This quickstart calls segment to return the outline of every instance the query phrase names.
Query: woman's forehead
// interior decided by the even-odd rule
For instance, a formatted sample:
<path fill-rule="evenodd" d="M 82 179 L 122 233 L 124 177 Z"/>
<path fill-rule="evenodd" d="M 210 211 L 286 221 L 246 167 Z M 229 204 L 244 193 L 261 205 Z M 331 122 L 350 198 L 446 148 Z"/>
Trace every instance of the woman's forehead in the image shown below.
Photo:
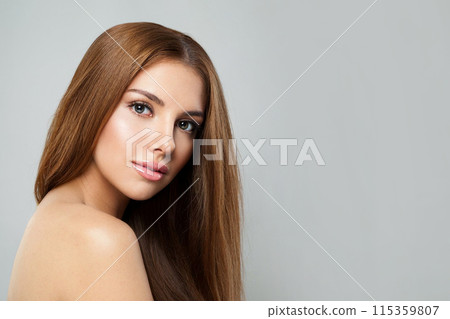
<path fill-rule="evenodd" d="M 183 63 L 174 61 L 161 61 L 143 69 L 138 73 L 126 90 L 143 91 L 155 96 L 165 105 L 173 103 L 192 108 L 199 108 L 199 110 L 204 108 L 203 98 L 204 90 L 204 85 L 202 79 L 195 69 Z"/>

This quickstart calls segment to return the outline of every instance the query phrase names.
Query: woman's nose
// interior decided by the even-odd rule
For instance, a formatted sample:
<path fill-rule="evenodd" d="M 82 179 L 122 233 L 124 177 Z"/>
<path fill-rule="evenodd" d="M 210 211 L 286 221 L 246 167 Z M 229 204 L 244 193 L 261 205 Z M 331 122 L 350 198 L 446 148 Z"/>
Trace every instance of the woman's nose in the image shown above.
<path fill-rule="evenodd" d="M 173 137 L 174 130 L 175 124 L 175 119 L 167 114 L 162 114 L 159 116 L 154 118 L 151 123 L 147 129 L 152 132 L 147 136 L 147 142 L 144 147 L 148 158 L 148 156 L 152 156 L 154 158 L 150 161 L 161 161 L 164 157 L 164 162 L 169 161 L 171 156 L 175 149 L 175 143 Z"/>
<path fill-rule="evenodd" d="M 175 149 L 175 143 L 173 138 L 171 135 L 167 135 L 161 134 L 159 137 L 155 138 L 154 142 L 149 145 L 148 150 L 149 151 L 153 153 L 157 156 L 156 152 L 161 152 L 166 157 L 171 155 Z"/>

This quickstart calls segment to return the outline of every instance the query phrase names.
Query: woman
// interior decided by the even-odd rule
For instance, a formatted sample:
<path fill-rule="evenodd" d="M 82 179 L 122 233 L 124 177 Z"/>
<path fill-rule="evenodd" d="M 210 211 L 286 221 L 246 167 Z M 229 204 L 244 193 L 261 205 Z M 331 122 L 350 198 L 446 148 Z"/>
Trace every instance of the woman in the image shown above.
<path fill-rule="evenodd" d="M 27 226 L 14 263 L 8 295 L 8 300 L 242 300 L 242 293 L 240 248 L 242 199 L 238 168 L 225 160 L 236 155 L 228 145 L 232 135 L 226 105 L 218 75 L 206 52 L 189 36 L 154 23 L 127 23 L 113 27 L 99 36 L 87 51 L 59 105 L 48 133 L 35 184 L 35 195 L 38 206 Z M 203 159 L 199 165 L 192 164 L 194 139 L 223 139 L 223 160 L 211 161 Z M 202 146 L 202 152 L 212 154 L 216 152 L 214 146 Z"/>

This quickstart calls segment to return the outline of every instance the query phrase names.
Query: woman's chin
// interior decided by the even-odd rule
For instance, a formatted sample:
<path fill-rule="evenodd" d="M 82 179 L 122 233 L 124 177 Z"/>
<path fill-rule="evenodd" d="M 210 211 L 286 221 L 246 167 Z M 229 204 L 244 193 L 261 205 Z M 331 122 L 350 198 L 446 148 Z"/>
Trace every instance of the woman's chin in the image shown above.
<path fill-rule="evenodd" d="M 136 189 L 132 191 L 127 192 L 125 195 L 130 199 L 138 201 L 142 201 L 147 200 L 151 198 L 155 195 L 155 190 L 151 190 L 147 187 L 146 189 L 138 190 Z"/>

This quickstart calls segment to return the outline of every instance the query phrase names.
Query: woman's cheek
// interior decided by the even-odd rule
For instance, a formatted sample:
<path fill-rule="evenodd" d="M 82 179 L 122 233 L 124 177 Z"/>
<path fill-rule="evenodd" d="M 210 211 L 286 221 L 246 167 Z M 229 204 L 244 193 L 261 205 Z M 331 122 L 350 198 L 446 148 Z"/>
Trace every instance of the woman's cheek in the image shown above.
<path fill-rule="evenodd" d="M 182 168 L 183 167 L 191 157 L 191 156 L 193 152 L 192 146 L 193 148 L 193 139 L 189 137 L 188 139 L 183 139 L 180 143 L 176 144 L 176 147 L 175 152 L 177 152 L 176 156 L 179 158 L 179 164 Z"/>

